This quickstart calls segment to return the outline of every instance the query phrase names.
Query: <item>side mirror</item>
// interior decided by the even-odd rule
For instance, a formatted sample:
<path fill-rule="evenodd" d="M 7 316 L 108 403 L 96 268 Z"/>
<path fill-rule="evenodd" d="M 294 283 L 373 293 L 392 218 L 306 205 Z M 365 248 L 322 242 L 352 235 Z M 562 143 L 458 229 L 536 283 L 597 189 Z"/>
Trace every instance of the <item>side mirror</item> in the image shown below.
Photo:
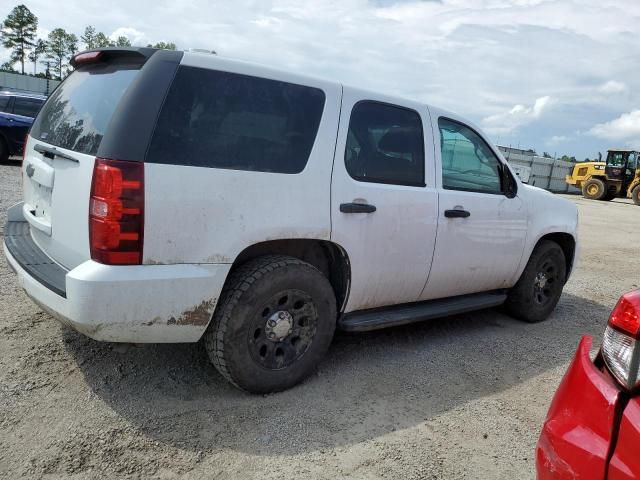
<path fill-rule="evenodd" d="M 509 170 L 506 166 L 503 166 L 502 171 L 502 182 L 504 194 L 507 198 L 514 198 L 517 193 L 517 181 L 514 179 Z"/>

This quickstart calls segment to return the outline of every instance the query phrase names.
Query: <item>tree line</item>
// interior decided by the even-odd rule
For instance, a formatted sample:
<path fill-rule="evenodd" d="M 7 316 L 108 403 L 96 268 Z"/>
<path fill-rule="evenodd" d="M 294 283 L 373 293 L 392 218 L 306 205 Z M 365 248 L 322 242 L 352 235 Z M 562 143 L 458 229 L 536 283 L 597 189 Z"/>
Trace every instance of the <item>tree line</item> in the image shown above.
<path fill-rule="evenodd" d="M 68 61 L 81 49 L 88 49 L 117 46 L 124 47 L 131 46 L 131 41 L 125 36 L 120 36 L 113 40 L 104 33 L 96 30 L 92 25 L 87 26 L 79 39 L 76 34 L 68 32 L 62 28 L 55 28 L 48 35 L 46 39 L 37 38 L 38 17 L 29 10 L 25 5 L 21 4 L 13 8 L 1 25 L 0 42 L 6 48 L 11 50 L 10 60 L 0 66 L 0 70 L 15 72 L 14 65 L 18 62 L 21 74 L 25 74 L 25 65 L 29 62 L 33 63 L 33 75 L 61 80 L 73 70 Z M 159 42 L 155 44 L 148 44 L 147 47 L 175 50 L 177 46 L 173 43 Z M 38 64 L 43 65 L 46 69 L 44 73 L 37 73 Z"/>

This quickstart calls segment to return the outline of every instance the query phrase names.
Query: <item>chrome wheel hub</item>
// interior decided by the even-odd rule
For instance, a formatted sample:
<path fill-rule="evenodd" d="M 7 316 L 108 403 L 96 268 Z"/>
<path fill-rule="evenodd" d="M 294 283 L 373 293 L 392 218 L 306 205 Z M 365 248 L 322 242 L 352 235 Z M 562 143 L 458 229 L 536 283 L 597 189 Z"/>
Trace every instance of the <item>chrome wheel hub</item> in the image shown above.
<path fill-rule="evenodd" d="M 294 323 L 292 315 L 287 311 L 277 311 L 267 319 L 265 329 L 267 338 L 272 341 L 280 341 L 287 337 L 292 331 Z"/>

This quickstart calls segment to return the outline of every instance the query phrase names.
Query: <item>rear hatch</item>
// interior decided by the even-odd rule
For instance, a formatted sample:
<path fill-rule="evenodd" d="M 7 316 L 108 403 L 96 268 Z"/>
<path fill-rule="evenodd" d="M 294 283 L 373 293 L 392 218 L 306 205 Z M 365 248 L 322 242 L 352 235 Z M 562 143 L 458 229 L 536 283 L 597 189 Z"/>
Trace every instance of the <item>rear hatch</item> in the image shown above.
<path fill-rule="evenodd" d="M 130 121 L 140 123 L 140 119 L 130 113 L 140 103 L 157 100 L 157 95 L 147 94 L 147 98 L 140 100 L 141 92 L 145 90 L 142 71 L 148 70 L 151 56 L 160 53 L 150 49 L 104 49 L 99 54 L 85 55 L 85 62 L 80 64 L 81 54 L 75 57 L 76 70 L 58 87 L 45 104 L 36 119 L 27 140 L 23 165 L 24 193 L 23 214 L 31 226 L 32 238 L 47 255 L 67 269 L 71 269 L 90 258 L 88 222 L 91 184 L 96 157 L 108 157 L 120 148 L 123 156 L 135 155 L 139 158 L 118 158 L 120 159 L 144 161 L 143 154 L 152 125 L 132 129 L 125 124 Z M 114 141 L 113 135 L 118 135 L 121 141 Z M 148 117 L 155 115 L 151 107 Z"/>

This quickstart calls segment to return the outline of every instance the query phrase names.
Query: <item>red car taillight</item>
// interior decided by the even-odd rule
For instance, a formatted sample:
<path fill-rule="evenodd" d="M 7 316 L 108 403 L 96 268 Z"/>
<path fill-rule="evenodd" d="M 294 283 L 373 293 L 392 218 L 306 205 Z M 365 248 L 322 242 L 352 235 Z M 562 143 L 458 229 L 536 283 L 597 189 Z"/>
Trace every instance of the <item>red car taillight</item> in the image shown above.
<path fill-rule="evenodd" d="M 638 378 L 640 361 L 640 289 L 625 294 L 621 297 L 611 314 L 604 336 L 602 347 L 602 354 L 606 364 L 611 372 L 625 387 L 630 389 L 635 387 L 640 383 Z"/>
<path fill-rule="evenodd" d="M 99 263 L 114 265 L 126 265 L 141 264 L 142 258 L 144 223 L 144 162 L 124 161 L 96 158 L 94 166 L 89 209 L 89 234 L 91 258 Z"/>

